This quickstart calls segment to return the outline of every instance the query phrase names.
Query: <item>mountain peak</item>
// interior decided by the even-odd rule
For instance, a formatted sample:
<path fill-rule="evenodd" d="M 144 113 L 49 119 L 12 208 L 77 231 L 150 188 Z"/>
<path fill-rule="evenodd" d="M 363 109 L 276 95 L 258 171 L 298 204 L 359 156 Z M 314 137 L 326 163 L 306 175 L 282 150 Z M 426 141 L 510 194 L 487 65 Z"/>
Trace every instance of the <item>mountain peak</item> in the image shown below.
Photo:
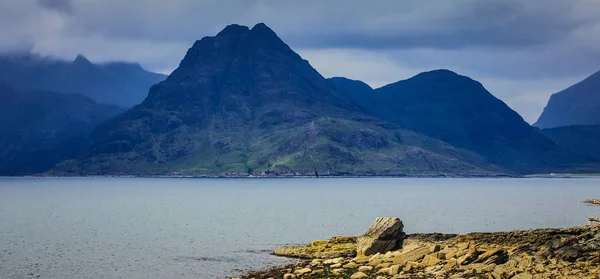
<path fill-rule="evenodd" d="M 264 30 L 273 32 L 273 30 L 266 25 L 267 24 L 261 22 L 261 23 L 256 24 L 252 29 L 252 30 L 257 31 Z"/>
<path fill-rule="evenodd" d="M 279 41 L 279 38 L 274 31 L 265 24 L 263 23 L 258 23 L 250 30 L 252 34 L 259 37 L 264 39 L 271 38 L 275 38 Z"/>
<path fill-rule="evenodd" d="M 453 77 L 458 76 L 460 75 L 455 72 L 447 69 L 435 69 L 437 70 L 426 71 L 428 72 L 423 72 L 417 75 L 418 76 L 434 76 Z"/>
<path fill-rule="evenodd" d="M 249 31 L 249 28 L 246 26 L 244 26 L 236 24 L 233 24 L 226 26 L 222 31 L 217 34 L 217 37 L 233 35 L 241 35 Z"/>
<path fill-rule="evenodd" d="M 91 65 L 92 63 L 82 54 L 78 54 L 73 62 L 75 64 L 80 64 Z"/>

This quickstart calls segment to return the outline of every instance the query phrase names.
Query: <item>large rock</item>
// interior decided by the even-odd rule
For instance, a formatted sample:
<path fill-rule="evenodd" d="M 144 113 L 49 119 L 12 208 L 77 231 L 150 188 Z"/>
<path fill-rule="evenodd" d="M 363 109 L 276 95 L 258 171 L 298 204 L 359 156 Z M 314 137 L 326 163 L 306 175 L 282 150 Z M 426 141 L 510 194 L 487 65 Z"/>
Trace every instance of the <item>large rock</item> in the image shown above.
<path fill-rule="evenodd" d="M 403 224 L 399 218 L 377 218 L 375 221 L 363 236 L 358 237 L 357 242 L 357 256 L 367 256 L 379 253 L 384 253 L 396 248 L 401 248 L 404 237 Z"/>

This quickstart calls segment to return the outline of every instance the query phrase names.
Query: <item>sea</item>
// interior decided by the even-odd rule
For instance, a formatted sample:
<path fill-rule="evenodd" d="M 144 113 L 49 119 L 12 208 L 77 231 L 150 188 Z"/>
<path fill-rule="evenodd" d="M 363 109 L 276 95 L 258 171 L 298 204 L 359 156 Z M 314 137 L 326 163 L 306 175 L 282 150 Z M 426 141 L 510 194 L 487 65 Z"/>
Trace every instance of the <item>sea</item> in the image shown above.
<path fill-rule="evenodd" d="M 273 256 L 269 253 L 276 247 L 309 243 L 317 239 L 327 239 L 333 236 L 363 234 L 376 217 L 400 217 L 406 233 L 427 232 L 457 233 L 502 231 L 531 228 L 562 227 L 584 225 L 590 216 L 600 216 L 600 207 L 586 205 L 581 201 L 600 197 L 600 178 L 318 178 L 286 179 L 237 178 L 233 179 L 143 178 L 20 178 L 0 178 L 0 278 L 51 278 L 55 279 L 78 278 L 84 279 L 121 278 L 133 279 L 152 278 L 180 278 L 184 279 L 229 278 L 241 275 L 245 272 L 288 263 L 293 260 Z"/>

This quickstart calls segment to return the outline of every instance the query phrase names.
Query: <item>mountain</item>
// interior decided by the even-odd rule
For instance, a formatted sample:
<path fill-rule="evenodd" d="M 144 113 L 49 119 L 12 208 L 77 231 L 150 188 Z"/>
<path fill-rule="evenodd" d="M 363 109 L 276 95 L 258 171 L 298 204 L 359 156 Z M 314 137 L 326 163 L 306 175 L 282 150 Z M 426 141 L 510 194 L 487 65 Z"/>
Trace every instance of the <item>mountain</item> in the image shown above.
<path fill-rule="evenodd" d="M 1 78 L 15 87 L 54 91 L 66 93 L 78 93 L 83 94 L 100 103 L 117 105 L 123 107 L 131 107 L 143 101 L 150 87 L 166 78 L 166 76 L 144 70 L 139 64 L 120 62 L 115 62 L 100 64 L 94 64 L 82 55 L 79 55 L 71 62 L 42 57 L 34 54 L 25 54 L 15 55 L 5 54 L 0 56 L 0 66 Z"/>
<path fill-rule="evenodd" d="M 600 162 L 600 125 L 573 125 L 547 129 L 542 130 L 545 135 L 563 146 L 572 150 L 576 153 L 591 158 Z"/>
<path fill-rule="evenodd" d="M 53 167 L 58 162 L 77 156 L 78 152 L 82 151 L 85 144 L 84 140 L 95 126 L 101 122 L 123 111 L 120 107 L 99 104 L 85 96 L 74 94 L 66 94 L 49 91 L 35 90 L 17 90 L 4 84 L 0 83 L 0 135 L 0 175 L 14 175 L 31 174 L 45 171 Z"/>
<path fill-rule="evenodd" d="M 139 105 L 99 126 L 90 137 L 91 147 L 89 155 L 81 159 L 65 161 L 52 171 L 56 174 L 219 175 L 224 176 L 245 175 L 279 176 L 310 175 L 495 175 L 507 172 L 473 152 L 453 147 L 447 143 L 407 130 L 369 114 L 322 76 L 306 61 L 293 51 L 266 24 L 258 24 L 251 29 L 245 26 L 231 25 L 213 37 L 206 37 L 194 43 L 176 70 L 164 81 L 151 87 L 147 98 Z"/>
<path fill-rule="evenodd" d="M 459 148 L 472 151 L 486 158 L 490 161 L 521 173 L 534 172 L 555 168 L 578 159 L 574 154 L 545 137 L 542 133 L 528 124 L 514 111 L 490 93 L 478 82 L 447 70 L 437 70 L 419 74 L 409 79 L 390 84 L 370 92 L 355 82 L 353 88 L 348 80 L 343 81 L 346 85 L 336 87 L 350 89 L 355 88 L 361 91 L 346 92 L 350 95 L 364 95 L 372 97 L 357 98 L 364 109 L 384 120 L 397 124 L 402 127 L 445 142 Z"/>
<path fill-rule="evenodd" d="M 599 71 L 580 82 L 562 91 L 552 95 L 547 105 L 544 109 L 541 115 L 534 125 L 535 126 L 543 129 L 563 126 L 578 125 L 589 125 L 600 124 L 600 71 Z"/>

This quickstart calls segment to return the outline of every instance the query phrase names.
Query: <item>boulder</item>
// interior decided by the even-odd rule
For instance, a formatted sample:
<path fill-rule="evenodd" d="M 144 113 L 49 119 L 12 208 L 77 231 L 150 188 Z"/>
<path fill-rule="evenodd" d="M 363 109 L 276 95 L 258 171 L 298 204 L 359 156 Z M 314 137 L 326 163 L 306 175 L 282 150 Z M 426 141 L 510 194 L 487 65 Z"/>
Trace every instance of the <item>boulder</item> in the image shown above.
<path fill-rule="evenodd" d="M 402 221 L 398 218 L 377 218 L 375 221 L 363 236 L 358 237 L 357 242 L 357 256 L 366 256 L 373 255 L 377 253 L 384 253 L 394 249 L 402 248 L 402 243 L 404 238 L 403 225 Z"/>
<path fill-rule="evenodd" d="M 502 264 L 508 261 L 508 253 L 504 250 L 499 248 L 496 248 L 489 250 L 479 256 L 475 263 L 482 263 L 486 265 L 491 264 Z"/>
<path fill-rule="evenodd" d="M 588 220 L 588 221 L 587 225 L 590 226 L 600 226 L 600 217 L 590 217 Z"/>
<path fill-rule="evenodd" d="M 357 272 L 353 274 L 350 277 L 350 279 L 359 279 L 368 278 L 368 275 L 364 274 L 366 273 L 359 272 Z"/>

